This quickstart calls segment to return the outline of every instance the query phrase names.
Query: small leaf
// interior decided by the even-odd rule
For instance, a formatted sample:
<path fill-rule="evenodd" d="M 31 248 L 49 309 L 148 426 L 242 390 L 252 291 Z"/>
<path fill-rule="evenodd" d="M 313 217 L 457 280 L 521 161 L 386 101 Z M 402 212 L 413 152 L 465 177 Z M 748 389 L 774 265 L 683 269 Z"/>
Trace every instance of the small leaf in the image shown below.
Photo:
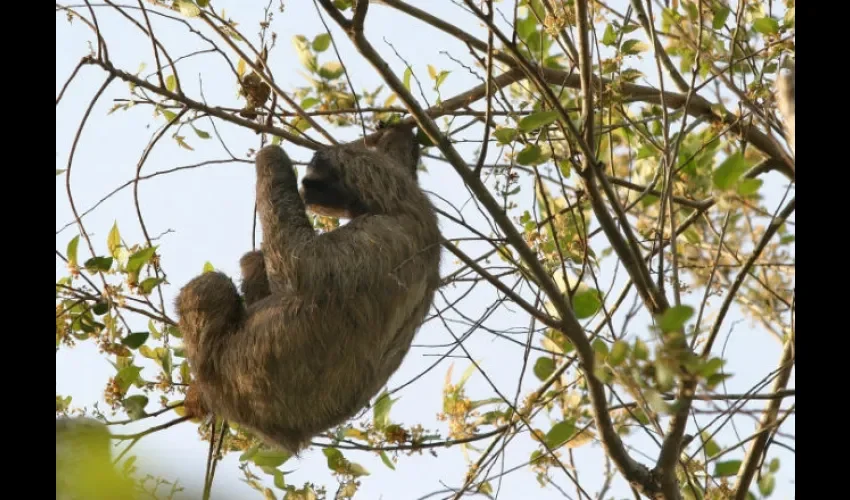
<path fill-rule="evenodd" d="M 528 144 L 517 156 L 517 162 L 522 165 L 531 165 L 541 158 L 541 149 L 539 146 L 532 144 Z"/>
<path fill-rule="evenodd" d="M 778 471 L 780 467 L 780 462 L 779 458 L 773 458 L 770 462 L 768 466 L 768 468 L 769 472 L 774 473 Z"/>
<path fill-rule="evenodd" d="M 388 393 L 385 390 L 376 401 L 373 407 L 373 420 L 374 426 L 378 429 L 384 429 L 389 423 L 389 416 L 390 410 L 395 401 L 389 397 Z"/>
<path fill-rule="evenodd" d="M 315 51 L 320 53 L 328 49 L 330 45 L 331 41 L 331 37 L 329 33 L 324 33 L 316 36 L 312 42 L 312 46 Z"/>
<path fill-rule="evenodd" d="M 371 474 L 363 466 L 359 464 L 354 462 L 349 463 L 348 471 L 355 477 L 367 476 Z"/>
<path fill-rule="evenodd" d="M 207 132 L 199 129 L 197 128 L 193 125 L 192 127 L 194 131 L 199 138 L 206 139 L 210 139 L 211 135 Z"/>
<path fill-rule="evenodd" d="M 534 113 L 525 117 L 520 120 L 518 125 L 520 130 L 524 132 L 529 132 L 541 128 L 554 122 L 558 119 L 558 112 L 554 110 L 547 110 Z"/>
<path fill-rule="evenodd" d="M 167 122 L 170 123 L 177 119 L 177 114 L 167 109 L 159 109 L 166 118 Z"/>
<path fill-rule="evenodd" d="M 322 450 L 327 459 L 327 465 L 330 470 L 336 471 L 341 468 L 344 464 L 345 459 L 342 453 L 338 449 L 329 447 Z"/>
<path fill-rule="evenodd" d="M 149 247 L 136 252 L 131 255 L 128 260 L 127 268 L 129 272 L 137 272 L 147 263 L 148 263 L 153 256 L 157 247 Z"/>
<path fill-rule="evenodd" d="M 748 168 L 748 164 L 740 152 L 736 152 L 725 160 L 713 173 L 713 182 L 716 187 L 721 190 L 726 190 L 732 187 Z"/>
<path fill-rule="evenodd" d="M 546 435 L 545 442 L 550 450 L 555 450 L 563 444 L 573 436 L 575 432 L 575 426 L 573 421 L 567 420 L 555 424 Z"/>
<path fill-rule="evenodd" d="M 648 50 L 648 46 L 644 43 L 639 40 L 631 39 L 624 42 L 621 47 L 621 53 L 629 55 L 635 55 Z"/>
<path fill-rule="evenodd" d="M 214 266 L 208 261 L 204 264 L 202 272 L 204 273 L 209 272 L 214 272 L 215 270 Z"/>
<path fill-rule="evenodd" d="M 586 319 L 596 314 L 599 310 L 602 304 L 599 291 L 594 289 L 589 289 L 587 290 L 579 291 L 573 296 L 572 305 L 577 319 Z"/>
<path fill-rule="evenodd" d="M 56 169 L 56 176 L 58 176 L 65 172 L 67 170 L 65 169 Z"/>
<path fill-rule="evenodd" d="M 758 32 L 762 34 L 767 35 L 777 34 L 779 31 L 779 24 L 777 20 L 769 17 L 764 17 L 754 20 L 753 24 L 753 28 Z"/>
<path fill-rule="evenodd" d="M 255 456 L 259 449 L 260 445 L 258 444 L 253 446 L 252 446 L 246 450 L 239 456 L 238 460 L 241 462 L 246 461 L 250 459 Z"/>
<path fill-rule="evenodd" d="M 277 488 L 282 489 L 286 488 L 285 476 L 283 472 L 279 470 L 274 470 L 274 484 Z"/>
<path fill-rule="evenodd" d="M 84 264 L 84 266 L 88 271 L 93 272 L 103 271 L 104 272 L 109 271 L 112 265 L 113 261 L 113 257 L 94 257 L 87 260 Z"/>
<path fill-rule="evenodd" d="M 713 18 L 712 27 L 716 30 L 720 30 L 724 26 L 729 14 L 731 13 L 731 9 L 725 5 L 721 5 L 718 9 Z"/>
<path fill-rule="evenodd" d="M 68 243 L 66 252 L 69 266 L 77 267 L 77 252 L 80 235 L 77 235 Z"/>
<path fill-rule="evenodd" d="M 139 287 L 141 295 L 147 295 L 151 293 L 156 286 L 165 281 L 165 278 L 156 278 L 152 277 L 144 280 L 140 283 Z"/>
<path fill-rule="evenodd" d="M 433 65 L 427 64 L 427 68 L 429 75 L 432 79 L 436 80 L 437 76 L 437 72 Z"/>
<path fill-rule="evenodd" d="M 410 82 L 412 74 L 412 71 L 410 67 L 406 67 L 403 78 L 403 83 L 405 88 L 409 91 L 410 91 Z"/>
<path fill-rule="evenodd" d="M 602 40 L 603 45 L 607 46 L 611 46 L 615 45 L 617 38 L 617 34 L 614 29 L 613 25 L 609 23 L 606 28 Z"/>
<path fill-rule="evenodd" d="M 440 72 L 436 79 L 435 86 L 435 88 L 439 88 L 441 85 L 449 75 L 451 71 L 445 71 L 445 70 Z"/>
<path fill-rule="evenodd" d="M 628 349 L 629 347 L 628 343 L 622 340 L 617 340 L 612 347 L 609 355 L 607 359 L 607 363 L 612 366 L 616 367 L 623 363 L 628 353 Z"/>
<path fill-rule="evenodd" d="M 175 76 L 172 74 L 166 78 L 166 89 L 173 92 L 175 90 L 176 86 L 176 80 Z"/>
<path fill-rule="evenodd" d="M 178 4 L 179 10 L 184 16 L 192 18 L 200 15 L 200 11 L 199 7 L 189 0 L 178 0 Z"/>
<path fill-rule="evenodd" d="M 120 389 L 124 392 L 137 380 L 142 370 L 141 367 L 130 365 L 121 369 L 116 376 L 115 379 Z"/>
<path fill-rule="evenodd" d="M 329 61 L 321 66 L 318 72 L 320 76 L 329 80 L 333 80 L 339 77 L 343 74 L 343 68 L 342 64 L 337 61 Z"/>
<path fill-rule="evenodd" d="M 392 470 L 396 470 L 394 465 L 388 456 L 385 451 L 381 450 L 380 452 L 380 456 L 382 461 L 386 466 Z"/>
<path fill-rule="evenodd" d="M 747 178 L 742 180 L 738 183 L 737 190 L 738 194 L 744 197 L 750 196 L 758 192 L 763 183 L 762 179 Z"/>
<path fill-rule="evenodd" d="M 92 307 L 92 312 L 96 315 L 101 316 L 105 314 L 109 309 L 109 304 L 104 301 L 100 301 L 95 303 Z"/>
<path fill-rule="evenodd" d="M 703 364 L 700 370 L 700 374 L 704 377 L 708 378 L 718 373 L 725 363 L 723 359 L 715 357 L 710 359 Z"/>
<path fill-rule="evenodd" d="M 134 395 L 124 399 L 122 402 L 124 408 L 131 420 L 136 420 L 145 416 L 146 415 L 145 408 L 149 401 L 147 397 L 143 395 Z"/>
<path fill-rule="evenodd" d="M 715 464 L 714 475 L 716 477 L 727 477 L 736 475 L 741 465 L 741 460 L 731 460 L 729 461 L 719 462 Z"/>
<path fill-rule="evenodd" d="M 306 110 L 307 109 L 311 108 L 322 101 L 314 97 L 307 97 L 301 101 L 300 106 L 301 108 Z"/>
<path fill-rule="evenodd" d="M 245 60 L 244 59 L 240 59 L 237 65 L 237 73 L 240 78 L 244 75 L 247 68 L 247 65 Z"/>
<path fill-rule="evenodd" d="M 276 450 L 259 450 L 252 458 L 254 463 L 258 466 L 263 467 L 278 467 L 288 460 L 291 456 L 288 452 Z"/>
<path fill-rule="evenodd" d="M 535 375 L 538 379 L 542 381 L 546 381 L 551 375 L 555 370 L 555 362 L 551 358 L 545 357 L 539 357 L 535 363 L 533 370 Z"/>
<path fill-rule="evenodd" d="M 773 493 L 776 483 L 774 474 L 769 474 L 762 476 L 758 483 L 759 491 L 763 497 L 769 497 Z"/>
<path fill-rule="evenodd" d="M 495 129 L 493 135 L 497 140 L 499 144 L 507 145 L 513 142 L 517 135 L 516 129 L 512 128 L 504 127 Z"/>
<path fill-rule="evenodd" d="M 721 447 L 712 439 L 710 439 L 708 432 L 702 432 L 702 437 L 704 445 L 704 449 L 706 454 L 709 458 L 713 457 L 721 452 Z"/>
<path fill-rule="evenodd" d="M 690 317 L 694 314 L 694 310 L 692 307 L 685 305 L 680 305 L 678 306 L 672 306 L 665 311 L 659 320 L 659 326 L 663 333 L 679 331 Z"/>
<path fill-rule="evenodd" d="M 117 221 L 115 221 L 108 235 L 107 240 L 107 247 L 113 257 L 117 257 L 117 251 L 121 246 L 121 239 L 119 231 L 117 224 Z"/>
<path fill-rule="evenodd" d="M 122 339 L 121 343 L 131 349 L 136 349 L 143 345 L 149 336 L 149 332 L 143 331 L 132 333 Z"/>

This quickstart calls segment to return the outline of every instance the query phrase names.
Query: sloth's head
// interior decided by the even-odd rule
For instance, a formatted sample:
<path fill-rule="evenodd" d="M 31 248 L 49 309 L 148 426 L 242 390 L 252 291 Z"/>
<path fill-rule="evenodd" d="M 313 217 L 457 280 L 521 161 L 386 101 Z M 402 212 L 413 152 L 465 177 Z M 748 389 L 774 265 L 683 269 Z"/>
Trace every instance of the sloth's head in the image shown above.
<path fill-rule="evenodd" d="M 393 214 L 410 209 L 421 197 L 417 182 L 417 167 L 419 160 L 419 147 L 411 125 L 399 125 L 381 129 L 370 142 L 357 141 L 342 147 L 330 147 L 317 151 L 307 167 L 300 191 L 307 209 L 316 214 L 350 219 L 369 213 Z"/>

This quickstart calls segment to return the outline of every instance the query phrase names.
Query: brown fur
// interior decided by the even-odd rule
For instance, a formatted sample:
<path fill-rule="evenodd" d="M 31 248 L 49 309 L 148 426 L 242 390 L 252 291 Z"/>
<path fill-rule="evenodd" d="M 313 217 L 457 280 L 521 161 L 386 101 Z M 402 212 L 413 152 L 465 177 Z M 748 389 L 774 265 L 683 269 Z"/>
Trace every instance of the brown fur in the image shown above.
<path fill-rule="evenodd" d="M 203 409 L 250 428 L 270 443 L 296 453 L 314 436 L 350 419 L 374 397 L 399 367 L 431 305 L 440 280 L 440 235 L 434 208 L 416 182 L 417 146 L 410 126 L 385 129 L 372 146 L 360 142 L 319 150 L 308 168 L 300 195 L 290 160 L 281 148 L 270 146 L 259 151 L 256 158 L 258 211 L 264 235 L 263 252 L 250 252 L 241 259 L 243 301 L 232 281 L 223 273 L 209 272 L 196 277 L 179 292 L 176 302 L 187 355 L 194 374 L 193 391 Z M 329 233 L 316 234 L 306 214 L 302 195 L 312 209 L 353 217 L 349 223 Z"/>

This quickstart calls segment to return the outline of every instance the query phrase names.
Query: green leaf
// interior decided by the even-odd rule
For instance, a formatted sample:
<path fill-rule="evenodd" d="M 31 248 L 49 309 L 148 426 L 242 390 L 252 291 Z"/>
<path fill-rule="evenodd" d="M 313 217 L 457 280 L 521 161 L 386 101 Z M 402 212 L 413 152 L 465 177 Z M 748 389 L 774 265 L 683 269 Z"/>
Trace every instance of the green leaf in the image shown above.
<path fill-rule="evenodd" d="M 175 90 L 176 86 L 176 80 L 175 76 L 172 74 L 166 78 L 166 89 L 173 92 Z"/>
<path fill-rule="evenodd" d="M 558 120 L 558 111 L 552 110 L 547 110 L 534 113 L 525 117 L 520 120 L 518 125 L 520 130 L 524 132 L 529 132 L 544 127 Z"/>
<path fill-rule="evenodd" d="M 753 28 L 758 32 L 762 34 L 767 35 L 775 34 L 779 32 L 779 24 L 777 20 L 769 17 L 764 17 L 754 20 L 753 24 Z"/>
<path fill-rule="evenodd" d="M 253 446 L 252 446 L 246 450 L 239 456 L 238 460 L 241 462 L 246 461 L 250 459 L 255 456 L 261 446 L 258 444 Z"/>
<path fill-rule="evenodd" d="M 112 265 L 113 261 L 113 257 L 94 257 L 87 260 L 84 264 L 84 266 L 88 271 L 93 272 L 103 271 L 104 272 L 109 271 Z"/>
<path fill-rule="evenodd" d="M 412 71 L 410 67 L 406 67 L 403 77 L 403 83 L 405 88 L 409 91 L 410 91 L 410 82 L 412 74 Z"/>
<path fill-rule="evenodd" d="M 647 45 L 639 40 L 633 39 L 624 41 L 621 47 L 621 53 L 628 55 L 635 55 L 645 51 L 648 49 Z"/>
<path fill-rule="evenodd" d="M 214 272 L 215 270 L 214 266 L 208 261 L 204 264 L 202 272 L 204 273 L 209 272 Z"/>
<path fill-rule="evenodd" d="M 128 259 L 127 270 L 132 273 L 138 272 L 142 267 L 144 265 L 150 261 L 154 254 L 157 246 L 154 246 L 143 249 L 132 254 Z"/>
<path fill-rule="evenodd" d="M 100 301 L 95 303 L 92 307 L 92 312 L 96 315 L 101 316 L 105 314 L 109 309 L 109 304 L 104 301 Z"/>
<path fill-rule="evenodd" d="M 300 106 L 301 108 L 306 110 L 307 109 L 311 108 L 322 101 L 314 97 L 307 97 L 301 101 Z"/>
<path fill-rule="evenodd" d="M 545 357 L 539 357 L 535 363 L 533 370 L 535 375 L 539 380 L 544 381 L 548 379 L 555 370 L 555 362 L 551 358 Z"/>
<path fill-rule="evenodd" d="M 256 454 L 252 456 L 253 461 L 257 466 L 264 467 L 278 467 L 287 461 L 292 456 L 288 452 L 277 450 L 259 450 Z"/>
<path fill-rule="evenodd" d="M 715 357 L 710 359 L 703 364 L 700 370 L 700 374 L 704 377 L 708 378 L 718 373 L 725 363 L 723 359 Z"/>
<path fill-rule="evenodd" d="M 381 450 L 380 452 L 380 456 L 382 461 L 386 466 L 392 470 L 396 470 L 394 465 L 388 456 L 385 451 Z"/>
<path fill-rule="evenodd" d="M 340 77 L 343 73 L 343 67 L 341 63 L 337 61 L 329 61 L 321 66 L 318 72 L 320 76 L 329 80 L 333 80 Z"/>
<path fill-rule="evenodd" d="M 763 179 L 746 178 L 741 180 L 738 184 L 737 189 L 738 194 L 744 197 L 750 196 L 758 192 L 763 183 Z"/>
<path fill-rule="evenodd" d="M 599 291 L 595 289 L 586 289 L 588 290 L 579 291 L 573 296 L 572 305 L 577 319 L 586 319 L 596 314 L 601 307 L 602 303 Z"/>
<path fill-rule="evenodd" d="M 199 138 L 206 139 L 210 139 L 211 135 L 207 132 L 197 128 L 193 125 L 192 127 L 194 131 Z"/>
<path fill-rule="evenodd" d="M 767 474 L 762 476 L 758 483 L 758 487 L 759 491 L 763 497 L 768 497 L 773 493 L 776 483 L 774 474 Z"/>
<path fill-rule="evenodd" d="M 149 336 L 149 332 L 143 331 L 132 333 L 122 339 L 120 343 L 131 349 L 137 349 L 145 343 Z"/>
<path fill-rule="evenodd" d="M 166 118 L 167 122 L 170 123 L 177 119 L 177 114 L 167 109 L 159 109 Z"/>
<path fill-rule="evenodd" d="M 435 88 L 439 88 L 441 85 L 449 75 L 451 71 L 442 70 L 438 75 L 436 79 L 435 86 Z"/>
<path fill-rule="evenodd" d="M 141 295 L 147 295 L 151 293 L 156 286 L 165 281 L 165 278 L 156 278 L 152 277 L 144 280 L 139 285 Z"/>
<path fill-rule="evenodd" d="M 541 149 L 539 146 L 532 144 L 528 144 L 517 156 L 517 162 L 522 165 L 532 165 L 540 159 L 541 155 Z"/>
<path fill-rule="evenodd" d="M 200 11 L 199 7 L 189 0 L 177 0 L 177 4 L 179 8 L 180 13 L 185 16 L 190 18 L 200 16 Z"/>
<path fill-rule="evenodd" d="M 121 369 L 116 376 L 115 379 L 120 389 L 124 392 L 137 380 L 142 370 L 141 367 L 130 365 Z"/>
<path fill-rule="evenodd" d="M 77 250 L 80 237 L 81 236 L 77 235 L 68 243 L 66 252 L 69 266 L 77 266 Z"/>
<path fill-rule="evenodd" d="M 436 80 L 437 76 L 437 72 L 434 66 L 428 64 L 427 67 L 428 72 L 431 79 Z"/>
<path fill-rule="evenodd" d="M 710 458 L 715 456 L 722 451 L 720 446 L 712 439 L 710 438 L 708 433 L 703 431 L 702 433 L 702 437 L 704 445 L 704 449 L 707 456 Z"/>
<path fill-rule="evenodd" d="M 285 476 L 283 472 L 279 470 L 274 470 L 274 484 L 277 488 L 282 489 L 286 488 Z"/>
<path fill-rule="evenodd" d="M 121 246 L 121 239 L 119 230 L 117 225 L 117 221 L 115 221 L 108 235 L 107 240 L 107 247 L 110 253 L 113 257 L 117 257 L 117 251 Z"/>
<path fill-rule="evenodd" d="M 329 447 L 322 450 L 327 459 L 327 465 L 330 470 L 335 471 L 343 467 L 345 462 L 345 459 L 342 453 L 338 449 Z"/>
<path fill-rule="evenodd" d="M 724 26 L 729 14 L 730 14 L 731 10 L 730 8 L 722 4 L 715 13 L 712 23 L 712 27 L 716 30 L 720 30 Z"/>
<path fill-rule="evenodd" d="M 714 475 L 716 477 L 727 477 L 736 475 L 741 465 L 741 460 L 731 460 L 729 461 L 719 462 L 715 464 Z"/>
<path fill-rule="evenodd" d="M 67 170 L 65 169 L 56 169 L 56 176 L 58 176 L 65 172 Z"/>
<path fill-rule="evenodd" d="M 390 410 L 396 400 L 391 399 L 385 390 L 376 401 L 373 407 L 373 420 L 374 426 L 378 429 L 384 429 L 389 423 L 389 416 Z"/>
<path fill-rule="evenodd" d="M 145 416 L 146 416 L 145 408 L 149 401 L 147 397 L 143 395 L 134 395 L 123 399 L 122 404 L 128 416 L 132 420 L 136 420 Z"/>
<path fill-rule="evenodd" d="M 555 424 L 546 435 L 545 442 L 550 450 L 555 450 L 570 439 L 575 434 L 575 426 L 573 421 L 567 420 Z"/>
<path fill-rule="evenodd" d="M 780 467 L 780 460 L 777 458 L 773 458 L 770 462 L 768 466 L 768 468 L 769 472 L 774 473 L 778 471 Z"/>
<path fill-rule="evenodd" d="M 617 34 L 614 29 L 613 25 L 609 23 L 606 28 L 602 40 L 603 45 L 608 46 L 615 46 L 617 39 Z"/>
<path fill-rule="evenodd" d="M 320 53 L 328 49 L 330 45 L 331 41 L 331 37 L 329 33 L 324 33 L 316 36 L 313 41 L 312 44 L 313 49 L 317 52 Z"/>
<path fill-rule="evenodd" d="M 361 465 L 357 463 L 353 462 L 349 462 L 348 470 L 354 477 L 367 476 L 371 474 L 367 470 Z"/>
<path fill-rule="evenodd" d="M 493 133 L 493 135 L 497 140 L 499 144 L 507 145 L 513 142 L 517 135 L 517 130 L 513 128 L 506 127 L 502 127 L 496 129 Z"/>
<path fill-rule="evenodd" d="M 592 347 L 594 351 L 604 359 L 609 355 L 609 351 L 608 344 L 603 340 L 597 337 L 592 343 Z"/>
<path fill-rule="evenodd" d="M 617 340 L 613 345 L 610 353 L 607 359 L 607 363 L 612 366 L 616 367 L 623 363 L 628 353 L 629 346 L 628 343 L 622 340 Z"/>
<path fill-rule="evenodd" d="M 673 332 L 678 331 L 683 327 L 687 320 L 691 318 L 694 313 L 694 309 L 692 307 L 685 305 L 671 306 L 663 313 L 659 319 L 659 327 L 664 332 Z"/>
<path fill-rule="evenodd" d="M 721 190 L 726 190 L 732 187 L 747 170 L 750 167 L 740 152 L 736 152 L 725 160 L 713 173 L 713 182 L 714 186 Z"/>

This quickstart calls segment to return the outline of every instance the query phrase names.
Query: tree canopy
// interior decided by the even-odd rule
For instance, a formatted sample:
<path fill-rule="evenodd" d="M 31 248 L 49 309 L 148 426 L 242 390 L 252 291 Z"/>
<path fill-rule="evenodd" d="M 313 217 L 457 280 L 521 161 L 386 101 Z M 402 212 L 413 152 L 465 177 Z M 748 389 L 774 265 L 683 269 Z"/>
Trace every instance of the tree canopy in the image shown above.
<path fill-rule="evenodd" d="M 115 469 L 142 498 L 242 498 L 251 487 L 267 498 L 576 498 L 756 499 L 794 492 L 795 237 L 794 54 L 795 2 L 700 0 L 374 0 L 231 2 L 203 0 L 56 4 L 57 180 L 56 279 L 57 418 L 84 416 L 109 428 Z M 269 448 L 235 423 L 186 419 L 181 405 L 191 376 L 172 302 L 181 285 L 202 272 L 217 268 L 238 279 L 238 257 L 262 241 L 254 212 L 252 155 L 267 143 L 281 144 L 301 168 L 319 146 L 357 140 L 394 120 L 416 124 L 422 153 L 420 183 L 437 206 L 444 239 L 443 285 L 413 348 L 383 394 L 357 417 L 323 435 L 299 458 Z M 346 221 L 313 215 L 316 230 L 331 231 Z"/>

